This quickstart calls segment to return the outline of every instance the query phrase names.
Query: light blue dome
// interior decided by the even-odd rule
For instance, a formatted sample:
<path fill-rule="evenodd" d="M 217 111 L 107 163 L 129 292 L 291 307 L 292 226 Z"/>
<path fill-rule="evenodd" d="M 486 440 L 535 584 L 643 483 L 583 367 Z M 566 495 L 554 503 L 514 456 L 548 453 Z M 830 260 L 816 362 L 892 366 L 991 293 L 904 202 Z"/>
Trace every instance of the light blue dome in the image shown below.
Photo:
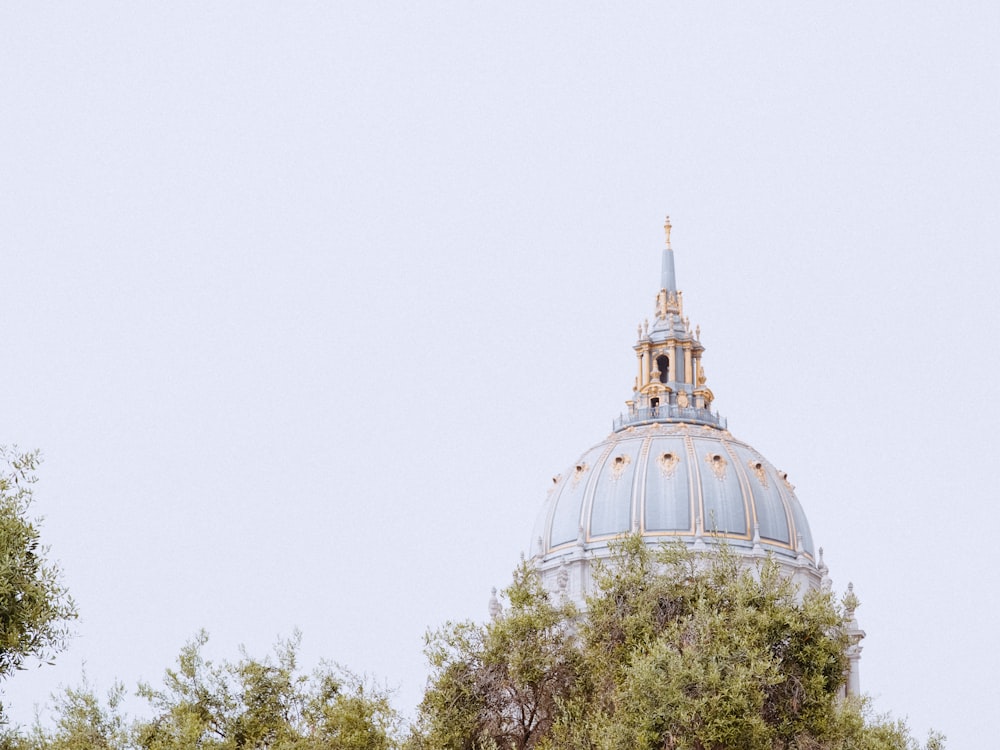
<path fill-rule="evenodd" d="M 583 454 L 575 464 L 557 478 L 536 523 L 532 554 L 550 561 L 581 545 L 597 554 L 610 540 L 637 531 L 650 542 L 675 538 L 694 544 L 709 544 L 723 539 L 732 546 L 771 552 L 785 558 L 814 558 L 813 542 L 806 517 L 787 477 L 752 447 L 732 436 L 727 430 L 702 424 L 665 421 L 623 427 Z"/>

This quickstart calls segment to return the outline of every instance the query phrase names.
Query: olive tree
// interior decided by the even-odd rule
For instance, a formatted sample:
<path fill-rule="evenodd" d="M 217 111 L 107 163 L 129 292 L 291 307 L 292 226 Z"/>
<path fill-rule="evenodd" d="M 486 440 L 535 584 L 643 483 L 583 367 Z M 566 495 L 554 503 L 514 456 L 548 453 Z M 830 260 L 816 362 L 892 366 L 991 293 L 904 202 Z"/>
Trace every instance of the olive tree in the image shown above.
<path fill-rule="evenodd" d="M 429 635 L 427 652 L 433 672 L 409 744 L 414 748 L 451 748 L 455 750 L 829 750 L 914 750 L 919 747 L 903 723 L 872 715 L 865 702 L 843 696 L 848 640 L 844 607 L 825 591 L 798 592 L 771 559 L 750 562 L 724 546 L 699 554 L 680 544 L 650 548 L 640 536 L 631 536 L 614 546 L 612 559 L 595 569 L 595 589 L 581 614 L 565 601 L 553 601 L 532 566 L 522 563 L 506 593 L 511 606 L 490 623 L 449 625 Z M 940 750 L 943 737 L 931 735 L 927 750 Z"/>
<path fill-rule="evenodd" d="M 48 661 L 58 652 L 65 649 L 70 632 L 67 623 L 77 616 L 75 605 L 62 581 L 60 567 L 46 559 L 48 549 L 41 543 L 37 520 L 29 515 L 36 478 L 35 471 L 40 461 L 39 452 L 20 452 L 15 448 L 0 447 L 0 680 L 8 678 L 31 658 Z"/>
<path fill-rule="evenodd" d="M 336 665 L 324 664 L 310 674 L 300 671 L 297 661 L 299 634 L 277 645 L 273 658 L 256 659 L 243 652 L 239 661 L 214 663 L 203 655 L 208 636 L 202 631 L 181 650 L 176 667 L 166 670 L 162 687 L 140 684 L 139 695 L 147 700 L 154 715 L 134 724 L 134 746 L 146 750 L 182 750 L 193 747 L 232 750 L 245 748 L 257 750 L 391 750 L 398 721 L 385 690 Z"/>
<path fill-rule="evenodd" d="M 840 697 L 847 665 L 845 650 L 848 645 L 843 614 L 827 592 L 809 590 L 801 596 L 770 559 L 752 568 L 726 547 L 701 556 L 678 544 L 651 551 L 639 537 L 631 537 L 618 546 L 612 563 L 597 570 L 597 592 L 590 598 L 583 636 L 586 661 L 596 681 L 590 709 L 591 743 L 608 748 L 792 748 L 839 738 L 844 704 Z"/>
<path fill-rule="evenodd" d="M 542 586 L 534 568 L 522 561 L 503 597 L 510 605 L 485 625 L 468 622 L 447 625 L 428 635 L 426 652 L 433 672 L 419 711 L 418 723 L 410 740 L 411 746 L 450 750 L 474 750 L 496 748 L 526 750 L 537 746 L 549 733 L 560 712 L 560 702 L 568 698 L 580 677 L 581 653 L 575 641 L 573 622 L 576 612 L 571 603 L 554 601 Z"/>
<path fill-rule="evenodd" d="M 397 747 L 398 716 L 389 703 L 388 691 L 336 665 L 322 664 L 312 672 L 303 672 L 297 664 L 298 635 L 277 644 L 273 655 L 259 660 L 242 651 L 239 660 L 214 663 L 203 654 L 208 638 L 202 631 L 182 648 L 175 666 L 167 669 L 161 685 L 139 684 L 138 695 L 146 700 L 149 710 L 136 719 L 129 718 L 124 709 L 127 693 L 122 683 L 115 683 L 104 698 L 84 679 L 82 685 L 64 689 L 53 697 L 51 724 L 43 725 L 40 718 L 28 732 L 18 727 L 0 733 L 0 750 L 231 750 L 390 750 Z"/>

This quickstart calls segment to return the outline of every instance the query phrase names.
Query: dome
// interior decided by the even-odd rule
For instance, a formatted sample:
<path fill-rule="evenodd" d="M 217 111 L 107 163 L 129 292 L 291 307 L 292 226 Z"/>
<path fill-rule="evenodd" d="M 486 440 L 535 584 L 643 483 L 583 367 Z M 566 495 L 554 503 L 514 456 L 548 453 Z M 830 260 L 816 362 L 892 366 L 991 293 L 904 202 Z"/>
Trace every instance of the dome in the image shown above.
<path fill-rule="evenodd" d="M 607 547 L 609 540 L 636 531 L 651 541 L 679 539 L 691 544 L 709 544 L 723 539 L 731 546 L 749 551 L 768 552 L 789 560 L 814 559 L 813 541 L 804 512 L 785 473 L 778 470 L 757 451 L 719 427 L 670 421 L 623 426 L 602 442 L 584 452 L 577 461 L 557 477 L 535 525 L 533 553 L 544 560 L 557 560 L 581 544 L 592 553 Z"/>
<path fill-rule="evenodd" d="M 638 532 L 650 545 L 676 539 L 698 549 L 722 543 L 751 558 L 770 554 L 797 584 L 813 588 L 823 585 L 826 570 L 821 551 L 817 558 L 808 522 L 786 474 L 780 471 L 751 446 L 732 436 L 723 417 L 711 410 L 715 395 L 708 387 L 702 360 L 701 330 L 684 315 L 683 293 L 677 290 L 669 218 L 665 226 L 667 242 L 662 254 L 660 286 L 652 321 L 640 323 L 634 348 L 638 369 L 625 412 L 614 422 L 612 435 L 590 449 L 554 480 L 534 527 L 529 553 L 546 586 L 582 601 L 590 589 L 593 560 L 610 555 L 609 543 L 625 535 Z"/>

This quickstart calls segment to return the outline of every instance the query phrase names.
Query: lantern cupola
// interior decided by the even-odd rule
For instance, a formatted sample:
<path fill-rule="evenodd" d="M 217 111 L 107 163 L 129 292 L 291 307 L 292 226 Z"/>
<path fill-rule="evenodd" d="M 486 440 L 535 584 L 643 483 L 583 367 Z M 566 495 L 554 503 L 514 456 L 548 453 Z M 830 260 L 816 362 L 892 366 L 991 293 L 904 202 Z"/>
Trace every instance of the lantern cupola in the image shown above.
<path fill-rule="evenodd" d="M 638 372 L 634 382 L 632 398 L 626 402 L 627 410 L 615 423 L 615 430 L 638 424 L 658 422 L 680 422 L 725 427 L 724 420 L 710 410 L 714 395 L 707 386 L 702 360 L 704 348 L 700 341 L 700 327 L 691 328 L 690 320 L 684 315 L 682 292 L 677 289 L 673 250 L 671 243 L 671 223 L 668 215 L 665 225 L 665 246 L 662 252 L 660 282 L 651 325 L 649 318 L 638 327 L 638 339 L 634 346 Z"/>

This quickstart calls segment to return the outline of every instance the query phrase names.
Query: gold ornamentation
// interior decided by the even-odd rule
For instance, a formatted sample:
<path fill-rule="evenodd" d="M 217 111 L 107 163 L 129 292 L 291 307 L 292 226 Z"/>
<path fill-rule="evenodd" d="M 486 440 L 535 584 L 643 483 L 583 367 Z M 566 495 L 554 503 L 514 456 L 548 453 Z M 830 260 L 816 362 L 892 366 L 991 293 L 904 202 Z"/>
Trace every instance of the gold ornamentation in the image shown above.
<path fill-rule="evenodd" d="M 672 225 L 671 224 L 669 214 L 666 218 L 664 227 L 666 238 L 666 246 L 669 250 L 671 247 L 671 241 L 670 237 Z"/>
<path fill-rule="evenodd" d="M 631 457 L 625 454 L 620 454 L 622 455 L 615 456 L 611 463 L 612 475 L 611 479 L 616 480 L 620 479 L 624 472 L 626 467 L 631 463 Z"/>
<path fill-rule="evenodd" d="M 576 465 L 572 477 L 572 485 L 574 489 L 589 469 L 589 466 L 584 462 Z"/>
<path fill-rule="evenodd" d="M 783 482 L 790 491 L 794 492 L 795 488 L 789 481 L 787 472 L 780 471 L 778 473 Z"/>
<path fill-rule="evenodd" d="M 667 435 L 675 434 L 683 432 L 686 425 L 666 425 L 668 424 L 654 422 L 642 428 L 649 433 L 663 433 Z"/>
<path fill-rule="evenodd" d="M 690 402 L 687 393 L 683 390 L 679 390 L 677 396 L 677 403 L 678 407 L 683 408 L 688 408 Z"/>
<path fill-rule="evenodd" d="M 664 477 L 668 479 L 672 478 L 680 461 L 679 457 L 675 453 L 669 452 L 665 452 L 658 457 L 657 461 Z"/>
<path fill-rule="evenodd" d="M 707 453 L 705 456 L 706 461 L 713 471 L 717 479 L 721 481 L 724 480 L 728 463 L 724 457 L 720 454 Z"/>
<path fill-rule="evenodd" d="M 704 385 L 706 382 L 706 378 L 704 370 L 699 358 L 697 365 L 697 381 L 698 385 Z"/>
<path fill-rule="evenodd" d="M 768 487 L 768 483 L 765 468 L 763 462 L 759 460 L 751 459 L 748 462 L 748 466 L 754 473 L 762 487 L 766 489 Z"/>

